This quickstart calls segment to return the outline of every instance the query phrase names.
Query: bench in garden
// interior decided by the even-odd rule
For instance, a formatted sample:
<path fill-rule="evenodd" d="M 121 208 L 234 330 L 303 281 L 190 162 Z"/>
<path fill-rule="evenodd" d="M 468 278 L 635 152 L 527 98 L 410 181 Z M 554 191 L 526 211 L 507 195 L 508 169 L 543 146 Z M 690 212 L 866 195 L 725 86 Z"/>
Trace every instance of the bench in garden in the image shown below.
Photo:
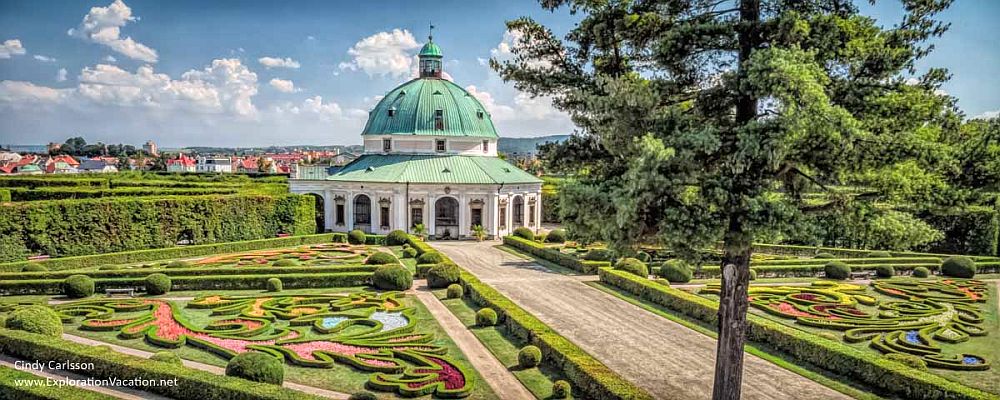
<path fill-rule="evenodd" d="M 110 297 L 117 295 L 126 295 L 129 297 L 134 297 L 135 293 L 135 288 L 105 288 L 105 294 Z"/>
<path fill-rule="evenodd" d="M 850 279 L 852 280 L 865 279 L 870 279 L 874 277 L 874 271 L 860 271 L 858 272 L 851 272 L 850 275 Z"/>

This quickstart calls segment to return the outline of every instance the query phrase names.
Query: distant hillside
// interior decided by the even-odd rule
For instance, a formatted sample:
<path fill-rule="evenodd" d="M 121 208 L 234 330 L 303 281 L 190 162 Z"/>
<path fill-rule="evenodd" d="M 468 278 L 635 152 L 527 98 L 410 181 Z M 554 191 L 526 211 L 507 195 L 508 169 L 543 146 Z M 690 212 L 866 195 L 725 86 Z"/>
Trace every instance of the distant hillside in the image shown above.
<path fill-rule="evenodd" d="M 517 153 L 522 154 L 536 152 L 539 145 L 549 142 L 561 142 L 568 139 L 571 135 L 553 135 L 549 136 L 529 138 L 515 138 L 503 137 L 499 138 L 497 148 L 499 152 L 508 154 Z"/>

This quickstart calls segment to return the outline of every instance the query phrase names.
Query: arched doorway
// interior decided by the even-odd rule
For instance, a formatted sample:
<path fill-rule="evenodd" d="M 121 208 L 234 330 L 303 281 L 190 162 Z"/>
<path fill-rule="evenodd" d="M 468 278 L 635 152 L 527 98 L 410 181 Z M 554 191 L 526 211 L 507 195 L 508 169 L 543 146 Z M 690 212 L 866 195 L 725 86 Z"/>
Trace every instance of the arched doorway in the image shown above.
<path fill-rule="evenodd" d="M 516 228 L 524 226 L 524 201 L 523 196 L 518 195 L 514 197 L 513 201 L 513 205 L 512 216 L 513 217 L 512 228 Z"/>
<path fill-rule="evenodd" d="M 306 194 L 314 198 L 314 203 L 315 212 L 316 230 L 317 233 L 321 233 L 325 232 L 325 206 L 323 197 L 321 195 L 314 193 L 308 193 Z"/>
<path fill-rule="evenodd" d="M 356 196 L 353 203 L 354 229 L 358 229 L 368 233 L 372 233 L 371 226 L 371 200 L 367 195 L 361 194 Z"/>
<path fill-rule="evenodd" d="M 457 239 L 459 235 L 459 203 L 454 197 L 442 197 L 435 202 L 435 239 Z"/>

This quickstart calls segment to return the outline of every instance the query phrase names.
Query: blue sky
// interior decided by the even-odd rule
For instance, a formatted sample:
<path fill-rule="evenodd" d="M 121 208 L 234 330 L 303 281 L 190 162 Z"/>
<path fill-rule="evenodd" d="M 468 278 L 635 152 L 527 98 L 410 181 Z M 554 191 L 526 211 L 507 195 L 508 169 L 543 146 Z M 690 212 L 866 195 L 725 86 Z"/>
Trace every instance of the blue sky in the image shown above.
<path fill-rule="evenodd" d="M 505 20 L 528 14 L 561 34 L 572 27 L 576 18 L 563 11 L 549 13 L 530 0 L 470 1 L 194 1 L 109 0 L 44 2 L 2 0 L 0 8 L 0 144 L 46 143 L 79 134 L 92 141 L 141 143 L 150 138 L 165 146 L 194 145 L 239 145 L 356 143 L 367 112 L 381 94 L 412 76 L 413 55 L 426 40 L 428 22 L 436 24 L 435 39 L 445 52 L 445 69 L 455 82 L 471 91 L 486 104 L 504 136 L 533 136 L 571 132 L 573 123 L 552 108 L 547 99 L 531 99 L 500 80 L 480 61 L 505 54 Z M 920 63 L 921 67 L 944 66 L 955 76 L 943 89 L 959 98 L 959 104 L 969 117 L 1000 110 L 1000 26 L 994 19 L 1000 12 L 1000 2 L 985 0 L 959 0 L 942 17 L 954 24 L 946 36 L 935 41 L 938 50 Z M 893 0 L 862 8 L 888 24 L 899 19 L 899 3 Z"/>

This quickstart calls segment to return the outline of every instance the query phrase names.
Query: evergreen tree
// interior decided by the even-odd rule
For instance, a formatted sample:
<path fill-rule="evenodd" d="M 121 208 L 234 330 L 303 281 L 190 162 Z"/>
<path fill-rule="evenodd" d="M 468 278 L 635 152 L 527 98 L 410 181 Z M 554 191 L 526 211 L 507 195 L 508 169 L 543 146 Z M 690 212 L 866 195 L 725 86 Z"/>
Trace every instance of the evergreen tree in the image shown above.
<path fill-rule="evenodd" d="M 914 62 L 932 50 L 925 42 L 948 28 L 933 17 L 950 5 L 951 0 L 902 0 L 904 15 L 898 24 L 887 28 L 861 13 L 850 0 L 540 0 L 546 10 L 564 8 L 581 15 L 579 24 L 562 39 L 529 17 L 507 22 L 517 40 L 512 60 L 491 60 L 491 66 L 523 92 L 553 98 L 556 106 L 569 113 L 581 131 L 565 143 L 547 148 L 549 165 L 574 175 L 561 192 L 561 218 L 574 235 L 624 248 L 656 241 L 695 259 L 699 250 L 723 242 L 723 271 L 717 358 L 713 395 L 714 399 L 740 398 L 751 246 L 755 239 L 799 228 L 804 215 L 856 202 L 884 199 L 930 201 L 931 194 L 920 191 L 943 182 L 945 152 L 939 142 L 941 135 L 959 124 L 953 98 L 934 93 L 949 76 L 944 69 L 932 69 L 915 78 Z M 862 183 L 866 189 L 859 192 L 837 188 Z M 817 191 L 820 201 L 808 200 Z"/>

